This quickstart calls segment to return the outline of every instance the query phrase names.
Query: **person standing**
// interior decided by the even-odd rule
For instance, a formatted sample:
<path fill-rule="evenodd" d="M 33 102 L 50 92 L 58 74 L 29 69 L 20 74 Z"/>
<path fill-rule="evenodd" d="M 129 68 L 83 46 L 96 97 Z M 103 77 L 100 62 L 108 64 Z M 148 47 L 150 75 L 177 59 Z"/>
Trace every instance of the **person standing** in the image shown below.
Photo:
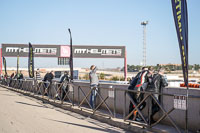
<path fill-rule="evenodd" d="M 90 104 L 93 109 L 95 108 L 96 100 L 96 96 L 98 89 L 99 80 L 97 74 L 96 75 L 97 67 L 94 65 L 93 64 L 90 68 L 91 72 L 90 70 L 89 76 L 90 82 L 90 87 L 92 90 L 90 97 Z"/>
<path fill-rule="evenodd" d="M 152 85 L 151 83 L 149 87 L 152 88 L 153 92 L 157 93 L 161 93 L 162 89 L 167 86 L 168 86 L 167 80 L 164 76 L 164 69 L 162 68 L 158 71 L 159 72 L 153 75 L 153 80 Z M 153 118 L 153 117 L 160 109 L 157 103 L 153 100 L 152 101 L 152 110 L 151 114 L 150 118 L 151 116 L 151 120 L 150 122 L 151 124 L 155 122 Z M 153 94 L 153 95 L 158 102 L 160 103 L 161 101 L 161 96 L 158 94 Z"/>
<path fill-rule="evenodd" d="M 40 69 L 38 68 L 36 71 L 36 78 L 35 76 L 36 81 L 41 80 L 42 80 L 40 73 Z"/>
<path fill-rule="evenodd" d="M 20 71 L 20 72 L 17 76 L 18 81 L 19 80 L 24 78 L 23 75 L 22 71 Z"/>
<path fill-rule="evenodd" d="M 23 81 L 22 80 L 24 79 L 22 71 L 19 71 L 21 72 L 17 75 L 17 79 L 19 83 L 19 88 L 22 89 L 22 85 Z"/>
<path fill-rule="evenodd" d="M 70 80 L 69 72 L 67 71 L 65 71 L 63 75 L 61 75 L 59 83 L 60 83 L 59 88 L 61 84 L 62 85 L 61 90 L 57 90 L 59 91 L 57 95 L 56 93 L 56 97 L 58 97 L 59 93 L 61 95 L 61 99 L 65 100 L 62 98 L 64 98 L 69 89 L 69 88 L 68 84 Z"/>
<path fill-rule="evenodd" d="M 146 91 L 148 84 L 150 84 L 152 81 L 153 68 L 152 67 L 146 68 L 148 67 L 143 67 L 141 72 L 138 73 L 131 83 L 131 84 L 128 89 L 130 90 L 134 90 L 139 91 L 135 93 L 129 92 L 129 93 L 132 99 L 135 103 L 136 105 L 140 103 L 144 98 L 144 93 L 140 92 L 141 91 Z M 133 115 L 130 116 L 129 119 L 139 121 L 143 120 L 139 117 L 138 112 L 136 109 L 133 114 Z M 145 107 L 146 105 L 146 102 L 142 102 L 142 104 L 138 107 L 141 112 Z M 131 110 L 134 110 L 135 106 L 134 106 L 131 101 L 129 107 L 129 113 L 133 111 Z"/>
<path fill-rule="evenodd" d="M 34 82 L 36 91 L 37 93 L 40 89 L 40 87 L 42 83 L 41 79 L 42 80 L 40 73 L 40 69 L 39 68 L 36 70 L 35 77 L 35 81 Z M 40 91 L 39 93 L 41 93 Z"/>

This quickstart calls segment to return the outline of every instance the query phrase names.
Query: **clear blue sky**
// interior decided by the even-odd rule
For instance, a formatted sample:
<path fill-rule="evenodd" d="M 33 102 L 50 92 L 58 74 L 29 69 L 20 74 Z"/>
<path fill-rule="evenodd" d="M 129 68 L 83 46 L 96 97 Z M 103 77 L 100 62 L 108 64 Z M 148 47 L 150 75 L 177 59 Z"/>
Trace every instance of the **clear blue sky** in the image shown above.
<path fill-rule="evenodd" d="M 135 65 L 140 64 L 142 60 L 143 36 L 143 29 L 140 23 L 147 20 L 149 21 L 147 28 L 147 65 L 152 65 L 170 63 L 174 63 L 181 64 L 178 42 L 171 7 L 171 0 L 0 0 L 0 43 L 27 43 L 29 42 L 39 44 L 69 44 L 69 37 L 67 29 L 70 28 L 72 32 L 74 45 L 125 45 L 127 49 L 127 60 L 128 64 Z M 199 24 L 200 20 L 200 7 L 199 9 L 200 0 L 188 0 L 189 32 L 189 64 L 200 64 L 199 54 L 200 48 L 200 44 L 198 40 L 200 36 L 199 34 L 200 28 Z M 75 67 L 82 67 L 80 66 L 89 67 L 91 64 L 95 64 L 101 67 L 112 67 L 123 66 L 123 59 L 76 59 L 74 62 Z M 17 59 L 7 58 L 8 66 L 10 66 Z M 53 59 L 55 64 L 58 62 L 54 59 Z M 40 59 L 36 59 L 37 63 Z M 25 60 L 24 65 L 27 65 Z"/>

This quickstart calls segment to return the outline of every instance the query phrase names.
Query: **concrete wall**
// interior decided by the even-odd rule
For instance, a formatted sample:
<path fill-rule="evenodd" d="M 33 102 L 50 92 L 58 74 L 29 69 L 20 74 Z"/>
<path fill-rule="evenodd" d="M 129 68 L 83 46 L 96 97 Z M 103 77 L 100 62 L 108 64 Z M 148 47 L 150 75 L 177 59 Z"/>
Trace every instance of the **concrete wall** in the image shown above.
<path fill-rule="evenodd" d="M 126 104 L 125 106 L 124 99 L 124 91 L 122 90 L 127 90 L 128 86 L 129 85 L 117 84 L 102 83 L 100 84 L 99 93 L 103 96 L 101 97 L 106 98 L 108 96 L 108 92 L 109 88 L 116 88 L 116 113 L 118 113 L 122 115 L 124 110 L 124 107 L 126 107 L 126 116 L 128 113 L 129 105 L 130 101 L 127 95 L 126 98 Z M 188 111 L 189 119 L 188 117 L 189 123 L 189 129 L 195 131 L 197 131 L 200 127 L 200 98 L 198 98 L 192 97 L 194 98 L 189 98 L 189 107 Z M 170 113 L 170 116 L 176 124 L 180 127 L 184 128 L 185 126 L 185 111 L 183 110 L 178 110 L 176 109 Z M 90 83 L 84 82 L 75 82 L 74 85 L 74 95 L 75 101 L 78 101 L 78 87 L 81 87 L 83 91 L 85 91 L 86 96 L 90 89 L 89 84 Z M 172 96 L 163 96 L 162 99 L 161 104 L 167 112 L 168 111 L 174 106 L 173 100 L 175 98 Z M 186 89 L 182 88 L 163 88 L 163 93 L 178 95 L 185 95 L 186 93 Z M 112 98 L 108 98 L 106 102 L 111 110 L 113 111 L 114 109 L 114 98 L 110 97 Z M 189 89 L 189 95 L 198 96 L 200 96 L 200 90 L 194 89 Z M 157 119 L 164 114 L 160 111 L 155 115 L 155 119 Z M 161 122 L 166 124 L 170 124 L 169 120 L 166 118 Z M 148 103 L 146 107 L 143 111 L 144 115 L 147 116 L 147 113 Z M 80 94 L 80 102 L 84 97 L 81 91 L 80 90 L 79 96 Z M 97 98 L 97 103 L 99 103 L 101 99 Z M 101 108 L 102 108 L 106 109 L 104 104 Z M 89 99 L 91 97 L 88 97 L 88 101 Z M 84 103 L 86 104 L 86 100 Z M 72 93 L 71 96 L 72 98 Z"/>

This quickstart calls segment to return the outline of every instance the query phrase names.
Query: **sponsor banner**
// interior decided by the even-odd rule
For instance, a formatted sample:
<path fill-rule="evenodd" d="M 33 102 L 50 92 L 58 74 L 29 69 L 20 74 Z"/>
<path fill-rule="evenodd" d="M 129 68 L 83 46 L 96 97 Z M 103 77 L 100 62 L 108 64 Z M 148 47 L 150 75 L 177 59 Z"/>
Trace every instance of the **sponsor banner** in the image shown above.
<path fill-rule="evenodd" d="M 187 4 L 186 0 L 171 0 L 172 4 L 173 14 L 174 16 L 174 20 L 176 28 L 177 34 L 179 45 L 181 57 L 183 73 L 184 77 L 184 81 L 186 86 L 188 85 L 188 21 L 187 8 Z"/>
<path fill-rule="evenodd" d="M 124 58 L 125 52 L 125 46 L 78 46 L 74 45 L 73 48 L 73 54 L 74 58 Z"/>
<path fill-rule="evenodd" d="M 19 56 L 22 57 L 28 57 L 29 52 L 29 48 L 27 44 L 2 44 L 2 52 L 3 50 L 2 54 L 7 57 L 16 57 L 18 52 L 19 49 Z M 36 57 L 59 57 L 60 55 L 60 45 L 32 45 L 35 58 Z"/>
<path fill-rule="evenodd" d="M 82 45 L 84 46 L 77 45 L 73 45 L 72 51 L 73 55 L 73 58 L 125 58 L 125 46 L 91 46 L 93 45 L 88 46 Z M 70 46 L 68 45 L 32 45 L 34 54 L 34 57 L 65 57 L 70 58 Z M 6 57 L 16 57 L 18 52 L 17 52 L 19 49 L 19 56 L 22 57 L 28 57 L 29 49 L 27 45 L 28 44 L 2 44 L 2 55 Z"/>

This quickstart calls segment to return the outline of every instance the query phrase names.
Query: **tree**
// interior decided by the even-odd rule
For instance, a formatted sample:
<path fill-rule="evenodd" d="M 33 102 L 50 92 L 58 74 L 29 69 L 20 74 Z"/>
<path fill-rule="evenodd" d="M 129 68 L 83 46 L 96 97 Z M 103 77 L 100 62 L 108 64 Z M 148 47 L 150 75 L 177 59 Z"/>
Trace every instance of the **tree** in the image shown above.
<path fill-rule="evenodd" d="M 104 79 L 103 80 L 105 79 L 105 74 L 104 73 L 100 73 L 100 76 L 99 74 L 100 79 Z"/>
<path fill-rule="evenodd" d="M 87 72 L 83 77 L 83 79 L 88 80 L 89 80 L 89 74 Z"/>

